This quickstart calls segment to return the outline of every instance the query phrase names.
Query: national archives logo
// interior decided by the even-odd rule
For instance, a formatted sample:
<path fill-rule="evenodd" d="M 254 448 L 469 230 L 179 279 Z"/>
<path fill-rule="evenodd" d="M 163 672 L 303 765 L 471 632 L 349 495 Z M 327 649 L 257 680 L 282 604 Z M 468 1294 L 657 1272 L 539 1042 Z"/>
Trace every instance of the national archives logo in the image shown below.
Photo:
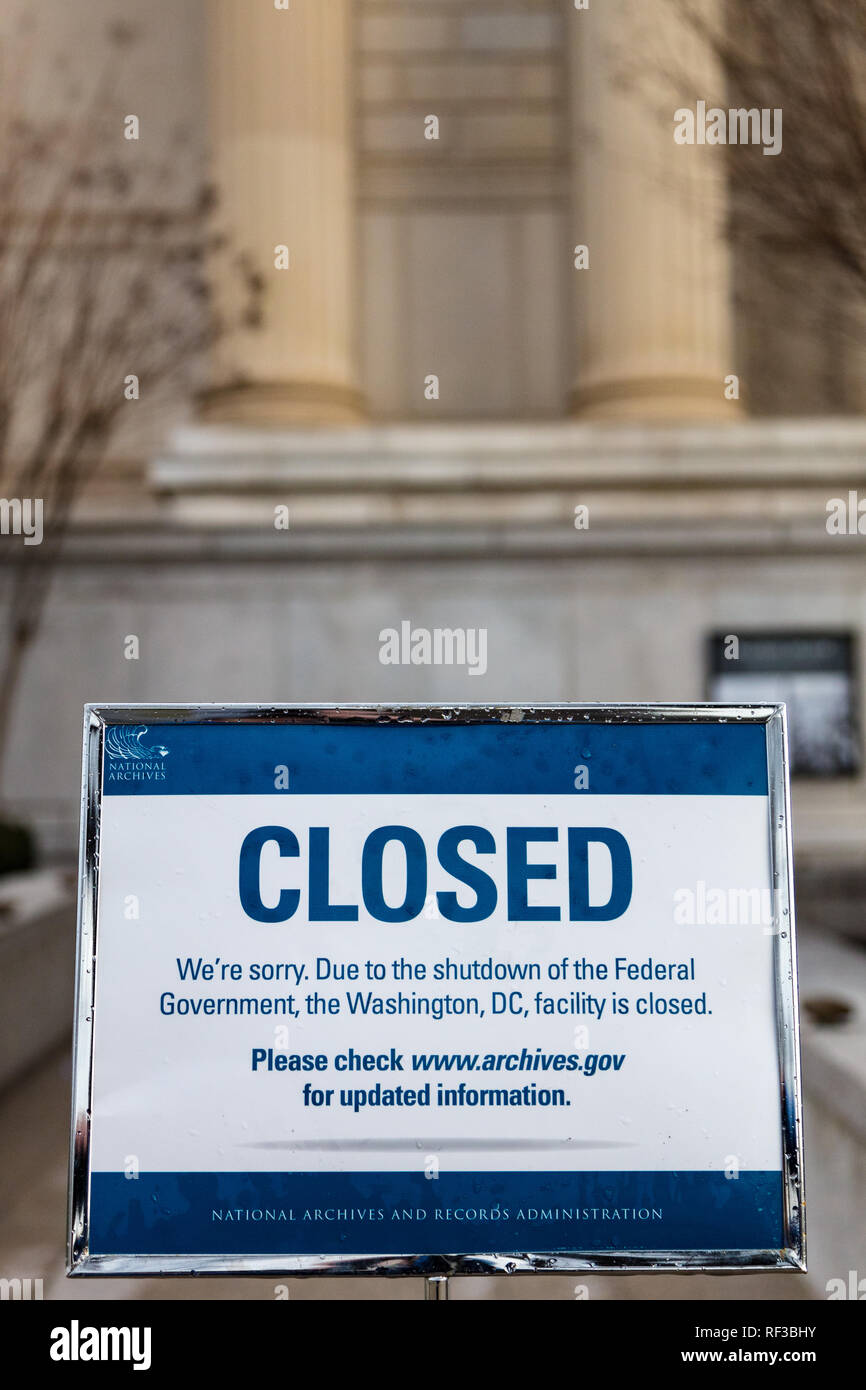
<path fill-rule="evenodd" d="M 161 744 L 146 745 L 143 741 L 148 731 L 146 726 L 136 728 L 124 726 L 113 726 L 108 729 L 105 740 L 105 751 L 107 756 L 106 781 L 166 781 L 165 759 L 169 754 L 169 750 Z"/>

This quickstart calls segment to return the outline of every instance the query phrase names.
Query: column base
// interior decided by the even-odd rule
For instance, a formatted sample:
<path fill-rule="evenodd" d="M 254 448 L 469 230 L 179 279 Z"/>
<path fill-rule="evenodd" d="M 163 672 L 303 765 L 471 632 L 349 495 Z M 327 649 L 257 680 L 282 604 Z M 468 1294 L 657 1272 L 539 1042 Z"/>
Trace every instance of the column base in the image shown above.
<path fill-rule="evenodd" d="M 364 401 L 360 392 L 350 387 L 311 382 L 260 383 L 217 389 L 206 392 L 199 398 L 199 418 L 203 423 L 248 425 L 264 428 L 302 428 L 358 425 L 365 419 Z"/>
<path fill-rule="evenodd" d="M 683 376 L 662 376 L 605 381 L 576 388 L 570 399 L 570 414 L 589 421 L 600 421 L 671 424 L 693 422 L 734 423 L 742 419 L 743 409 L 741 400 L 727 400 L 724 394 L 724 377 L 714 378 Z"/>

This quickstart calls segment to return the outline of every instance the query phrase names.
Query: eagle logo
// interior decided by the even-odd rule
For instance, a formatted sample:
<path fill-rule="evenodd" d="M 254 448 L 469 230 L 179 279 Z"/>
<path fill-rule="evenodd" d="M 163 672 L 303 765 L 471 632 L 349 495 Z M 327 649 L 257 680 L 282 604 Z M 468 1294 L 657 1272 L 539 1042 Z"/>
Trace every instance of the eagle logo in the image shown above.
<path fill-rule="evenodd" d="M 170 750 L 160 744 L 145 746 L 141 741 L 148 731 L 146 726 L 135 728 L 124 726 L 112 726 L 106 734 L 105 749 L 111 759 L 133 759 L 139 761 L 150 761 L 167 757 Z"/>

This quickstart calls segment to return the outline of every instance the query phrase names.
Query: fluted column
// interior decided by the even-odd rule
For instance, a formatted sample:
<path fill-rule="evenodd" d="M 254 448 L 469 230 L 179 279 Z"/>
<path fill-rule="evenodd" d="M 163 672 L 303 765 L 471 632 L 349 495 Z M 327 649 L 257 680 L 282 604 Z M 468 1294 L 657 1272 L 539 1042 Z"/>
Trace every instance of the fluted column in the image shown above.
<path fill-rule="evenodd" d="M 207 0 L 213 155 L 219 222 L 227 241 L 214 262 L 216 297 L 228 318 L 235 320 L 245 292 L 239 265 L 263 276 L 262 323 L 233 327 L 216 348 L 219 388 L 207 394 L 202 407 L 205 420 L 281 426 L 350 423 L 362 413 L 355 368 L 355 243 L 351 61 L 351 0 L 292 0 L 287 10 L 262 0 Z M 288 268 L 276 268 L 277 247 L 288 248 Z"/>
<path fill-rule="evenodd" d="M 711 47 L 682 17 L 675 0 L 604 0 L 578 12 L 569 2 L 574 170 L 573 193 L 573 243 L 589 247 L 589 269 L 576 270 L 577 357 L 573 412 L 586 418 L 661 421 L 735 419 L 738 405 L 725 397 L 725 378 L 733 372 L 729 250 L 725 239 L 727 150 L 718 146 L 675 144 L 674 112 L 681 107 L 724 100 L 725 85 Z M 723 0 L 702 0 L 703 18 L 711 23 L 721 15 Z"/>

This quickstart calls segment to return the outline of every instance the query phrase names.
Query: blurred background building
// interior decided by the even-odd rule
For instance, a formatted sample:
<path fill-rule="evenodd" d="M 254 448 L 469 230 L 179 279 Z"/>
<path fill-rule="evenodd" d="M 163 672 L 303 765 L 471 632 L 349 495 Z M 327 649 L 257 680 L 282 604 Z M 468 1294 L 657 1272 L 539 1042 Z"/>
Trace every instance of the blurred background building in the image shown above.
<path fill-rule="evenodd" d="M 43 865 L 70 866 L 77 840 L 81 706 L 87 701 L 611 701 L 788 700 L 792 718 L 796 856 L 809 1014 L 812 1295 L 865 1256 L 866 1057 L 864 927 L 866 806 L 861 723 L 866 582 L 857 504 L 866 497 L 860 308 L 821 239 L 769 243 L 750 235 L 734 155 L 765 171 L 770 202 L 776 157 L 674 142 L 674 110 L 729 101 L 722 58 L 668 0 L 371 0 L 149 0 L 43 0 L 27 28 L 4 3 L 3 70 L 25 72 L 22 105 L 59 114 L 97 93 L 115 160 L 170 168 L 142 203 L 99 203 L 105 218 L 158 216 L 180 236 L 201 185 L 214 181 L 220 244 L 198 239 L 222 328 L 189 377 L 169 374 L 153 397 L 147 372 L 126 348 L 105 359 L 112 392 L 137 377 L 102 465 L 76 497 L 11 709 L 3 792 L 6 813 L 34 828 Z M 406 620 L 417 626 L 487 629 L 487 670 L 381 664 L 379 633 Z M 700 0 L 697 10 L 727 42 L 751 43 L 740 6 Z M 707 1281 L 710 1297 L 792 1292 L 786 1279 Z M 152 335 L 173 332 L 172 303 L 150 311 Z M 33 1205 L 18 1193 L 19 1249 Z M 848 508 L 843 528 L 827 525 L 832 498 Z M 91 208 L 84 253 L 99 258 Z M 4 574 L 14 573 L 25 552 L 6 548 Z M 107 54 L 112 84 L 93 88 Z M 787 106 L 785 134 L 803 114 Z"/>

